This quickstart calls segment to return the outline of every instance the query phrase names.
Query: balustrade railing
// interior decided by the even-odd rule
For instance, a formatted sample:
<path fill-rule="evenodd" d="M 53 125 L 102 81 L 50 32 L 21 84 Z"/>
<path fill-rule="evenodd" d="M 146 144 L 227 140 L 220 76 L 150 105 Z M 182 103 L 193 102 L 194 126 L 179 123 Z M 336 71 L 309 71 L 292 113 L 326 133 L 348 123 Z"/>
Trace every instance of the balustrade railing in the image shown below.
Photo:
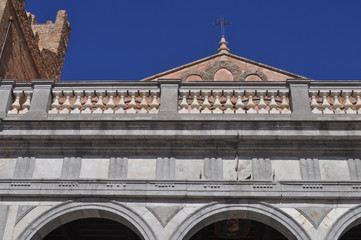
<path fill-rule="evenodd" d="M 53 100 L 48 114 L 130 114 L 159 113 L 159 99 L 160 93 L 159 89 L 143 89 L 139 90 L 135 89 L 125 89 L 127 88 L 106 90 L 104 89 L 85 89 L 77 88 L 73 90 L 68 89 L 64 90 L 60 88 L 55 88 L 52 90 Z"/>
<path fill-rule="evenodd" d="M 334 119 L 341 120 L 345 118 L 353 120 L 361 114 L 361 81 L 325 81 L 291 80 L 283 82 L 194 82 L 182 83 L 178 80 L 161 80 L 157 82 L 63 82 L 57 83 L 47 80 L 36 80 L 31 83 L 18 83 L 8 80 L 0 80 L 0 118 L 19 119 L 64 119 L 64 115 L 77 116 L 93 115 L 97 119 L 120 119 L 126 115 L 123 119 L 131 120 L 135 114 L 139 120 L 144 116 L 148 119 L 158 119 L 165 120 L 169 118 L 176 119 L 211 119 L 220 120 L 219 115 L 235 116 L 230 118 L 234 120 L 250 119 L 261 120 L 272 115 L 269 119 L 276 120 L 313 120 L 322 119 L 325 114 L 330 121 L 330 115 L 334 115 Z M 205 118 L 201 116 L 213 116 L 215 117 Z M 71 118 L 72 119 L 81 119 L 81 117 Z"/>
<path fill-rule="evenodd" d="M 15 87 L 12 92 L 13 95 L 11 107 L 8 112 L 8 114 L 12 115 L 13 114 L 24 114 L 28 112 L 30 108 L 32 99 L 33 91 L 32 89 L 28 89 L 18 88 Z"/>
<path fill-rule="evenodd" d="M 203 114 L 290 114 L 291 112 L 289 102 L 289 90 L 287 89 L 282 90 L 272 89 L 268 90 L 264 89 L 256 89 L 252 90 L 236 89 L 235 90 L 218 88 L 212 89 L 185 89 L 181 88 L 179 92 L 178 109 L 178 113 Z"/>
<path fill-rule="evenodd" d="M 340 89 L 328 90 L 323 89 L 319 90 L 309 90 L 310 102 L 310 106 L 313 114 L 361 114 L 361 90 L 349 90 L 351 89 L 345 90 Z"/>

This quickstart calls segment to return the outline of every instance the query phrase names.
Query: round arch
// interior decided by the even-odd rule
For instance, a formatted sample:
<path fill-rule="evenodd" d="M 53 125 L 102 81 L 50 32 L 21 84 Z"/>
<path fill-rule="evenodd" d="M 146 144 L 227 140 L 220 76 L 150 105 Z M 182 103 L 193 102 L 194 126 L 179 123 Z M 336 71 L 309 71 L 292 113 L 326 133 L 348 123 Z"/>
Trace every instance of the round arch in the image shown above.
<path fill-rule="evenodd" d="M 175 240 L 188 240 L 197 232 L 206 226 L 207 226 L 216 222 L 232 218 L 248 219 L 260 222 L 272 227 L 277 230 L 290 240 L 309 240 L 311 239 L 304 229 L 291 217 L 282 211 L 267 204 L 214 204 L 206 206 L 198 210 L 183 221 L 173 233 L 170 239 Z"/>
<path fill-rule="evenodd" d="M 239 77 L 242 73 L 242 71 L 237 64 L 227 61 L 214 61 L 216 62 L 212 62 L 205 71 L 205 73 L 211 78 L 207 80 L 214 81 L 214 76 L 218 70 L 223 69 L 225 69 L 231 72 L 233 76 L 233 81 L 238 81 Z"/>
<path fill-rule="evenodd" d="M 263 73 L 259 71 L 255 70 L 250 70 L 243 72 L 240 76 L 239 81 L 245 81 L 248 76 L 254 75 L 258 76 L 261 80 L 262 81 L 268 81 L 268 80 L 267 76 Z"/>
<path fill-rule="evenodd" d="M 113 201 L 99 201 L 95 203 L 85 200 L 76 202 L 71 201 L 58 205 L 42 214 L 30 224 L 27 227 L 19 236 L 17 240 L 40 240 L 53 230 L 69 222 L 81 219 L 90 218 L 102 218 L 112 220 L 121 223 L 133 231 L 143 240 L 156 240 L 155 234 L 147 223 L 136 213 L 123 205 Z"/>
<path fill-rule="evenodd" d="M 361 205 L 357 205 L 347 211 L 336 220 L 332 226 L 331 226 L 326 238 L 324 239 L 331 240 L 337 240 L 350 229 L 360 224 L 361 224 Z"/>

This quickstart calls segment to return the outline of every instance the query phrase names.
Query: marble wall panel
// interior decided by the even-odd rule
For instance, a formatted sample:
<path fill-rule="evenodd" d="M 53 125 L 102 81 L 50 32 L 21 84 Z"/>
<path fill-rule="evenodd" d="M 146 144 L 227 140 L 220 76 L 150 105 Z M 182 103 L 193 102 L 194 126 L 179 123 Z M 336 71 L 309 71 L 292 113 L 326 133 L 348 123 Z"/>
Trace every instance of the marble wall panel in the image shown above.
<path fill-rule="evenodd" d="M 3 158 L 4 159 L 0 159 L 0 179 L 7 179 L 12 178 L 14 173 L 17 159 Z"/>
<path fill-rule="evenodd" d="M 223 162 L 223 179 L 226 180 L 244 180 L 252 174 L 252 164 L 251 160 L 243 160 L 241 159 L 237 161 L 236 159 L 224 159 Z"/>
<path fill-rule="evenodd" d="M 90 159 L 82 159 L 82 161 L 80 173 L 80 178 L 88 178 L 105 179 L 108 177 L 109 161 L 109 159 L 92 159 L 88 158 Z"/>
<path fill-rule="evenodd" d="M 36 159 L 35 164 L 33 175 L 33 178 L 38 179 L 57 179 L 60 177 L 62 168 L 63 160 L 64 159 Z"/>
<path fill-rule="evenodd" d="M 204 178 L 204 160 L 199 160 L 181 159 L 177 159 L 176 162 L 175 178 L 177 179 L 198 180 Z"/>
<path fill-rule="evenodd" d="M 301 174 L 299 162 L 299 160 L 271 160 L 271 165 L 273 173 L 274 171 L 275 176 L 275 180 L 300 180 L 302 179 Z"/>
<path fill-rule="evenodd" d="M 348 163 L 347 160 L 319 160 L 320 165 L 321 177 L 322 180 L 336 181 L 341 180 L 350 180 L 350 175 L 348 167 Z"/>
<path fill-rule="evenodd" d="M 156 159 L 128 159 L 128 179 L 155 179 L 156 173 Z"/>

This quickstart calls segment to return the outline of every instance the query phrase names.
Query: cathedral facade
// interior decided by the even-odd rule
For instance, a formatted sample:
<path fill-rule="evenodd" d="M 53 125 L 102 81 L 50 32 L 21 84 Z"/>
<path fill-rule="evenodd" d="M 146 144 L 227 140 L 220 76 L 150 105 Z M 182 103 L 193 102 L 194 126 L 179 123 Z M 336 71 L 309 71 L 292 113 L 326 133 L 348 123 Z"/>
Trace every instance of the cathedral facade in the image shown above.
<path fill-rule="evenodd" d="M 216 54 L 139 81 L 64 82 L 51 80 L 36 80 L 21 82 L 2 78 L 0 87 L 0 240 L 73 240 L 77 239 L 174 240 L 238 239 L 271 240 L 343 240 L 360 239 L 361 233 L 361 125 L 361 81 L 316 81 L 231 54 L 226 40 L 222 37 Z"/>

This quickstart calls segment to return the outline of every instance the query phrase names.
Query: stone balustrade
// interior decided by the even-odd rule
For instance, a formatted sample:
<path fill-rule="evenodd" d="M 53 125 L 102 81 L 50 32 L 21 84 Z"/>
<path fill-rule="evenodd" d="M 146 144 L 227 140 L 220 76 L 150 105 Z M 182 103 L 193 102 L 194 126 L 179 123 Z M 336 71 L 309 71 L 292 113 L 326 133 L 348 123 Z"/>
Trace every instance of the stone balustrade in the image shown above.
<path fill-rule="evenodd" d="M 109 89 L 90 89 L 78 88 L 73 90 L 57 88 L 53 88 L 52 93 L 53 99 L 48 114 L 134 114 L 159 113 L 159 95 L 160 93 L 159 89 L 131 89 L 127 88 Z"/>
<path fill-rule="evenodd" d="M 9 115 L 14 114 L 24 114 L 28 112 L 29 112 L 30 107 L 33 93 L 33 90 L 32 89 L 28 89 L 20 88 L 15 87 L 12 92 L 13 94 L 13 100 L 11 106 L 11 107 L 8 112 Z"/>
<path fill-rule="evenodd" d="M 0 119 L 59 119 L 90 120 L 86 116 L 93 115 L 92 119 L 122 119 L 131 120 L 135 118 L 151 120 L 178 119 L 192 119 L 223 120 L 228 118 L 232 120 L 260 120 L 264 119 L 275 120 L 320 120 L 332 114 L 334 119 L 353 118 L 361 114 L 361 81 L 328 81 L 290 80 L 283 82 L 195 82 L 182 83 L 177 79 L 162 79 L 157 82 L 121 81 L 56 82 L 49 80 L 34 80 L 30 83 L 20 83 L 9 80 L 0 80 Z"/>
<path fill-rule="evenodd" d="M 236 90 L 217 88 L 211 90 L 209 89 L 187 89 L 181 88 L 179 92 L 179 113 L 202 114 L 290 114 L 291 112 L 289 102 L 289 89 L 284 89 L 280 90 L 276 89 L 260 89 L 258 88 L 253 90 L 235 89 Z"/>
<path fill-rule="evenodd" d="M 329 90 L 325 89 L 319 89 L 321 90 L 314 89 L 309 91 L 310 101 L 310 106 L 313 114 L 361 114 L 360 107 L 361 109 L 361 90 L 343 89 L 333 89 Z"/>

